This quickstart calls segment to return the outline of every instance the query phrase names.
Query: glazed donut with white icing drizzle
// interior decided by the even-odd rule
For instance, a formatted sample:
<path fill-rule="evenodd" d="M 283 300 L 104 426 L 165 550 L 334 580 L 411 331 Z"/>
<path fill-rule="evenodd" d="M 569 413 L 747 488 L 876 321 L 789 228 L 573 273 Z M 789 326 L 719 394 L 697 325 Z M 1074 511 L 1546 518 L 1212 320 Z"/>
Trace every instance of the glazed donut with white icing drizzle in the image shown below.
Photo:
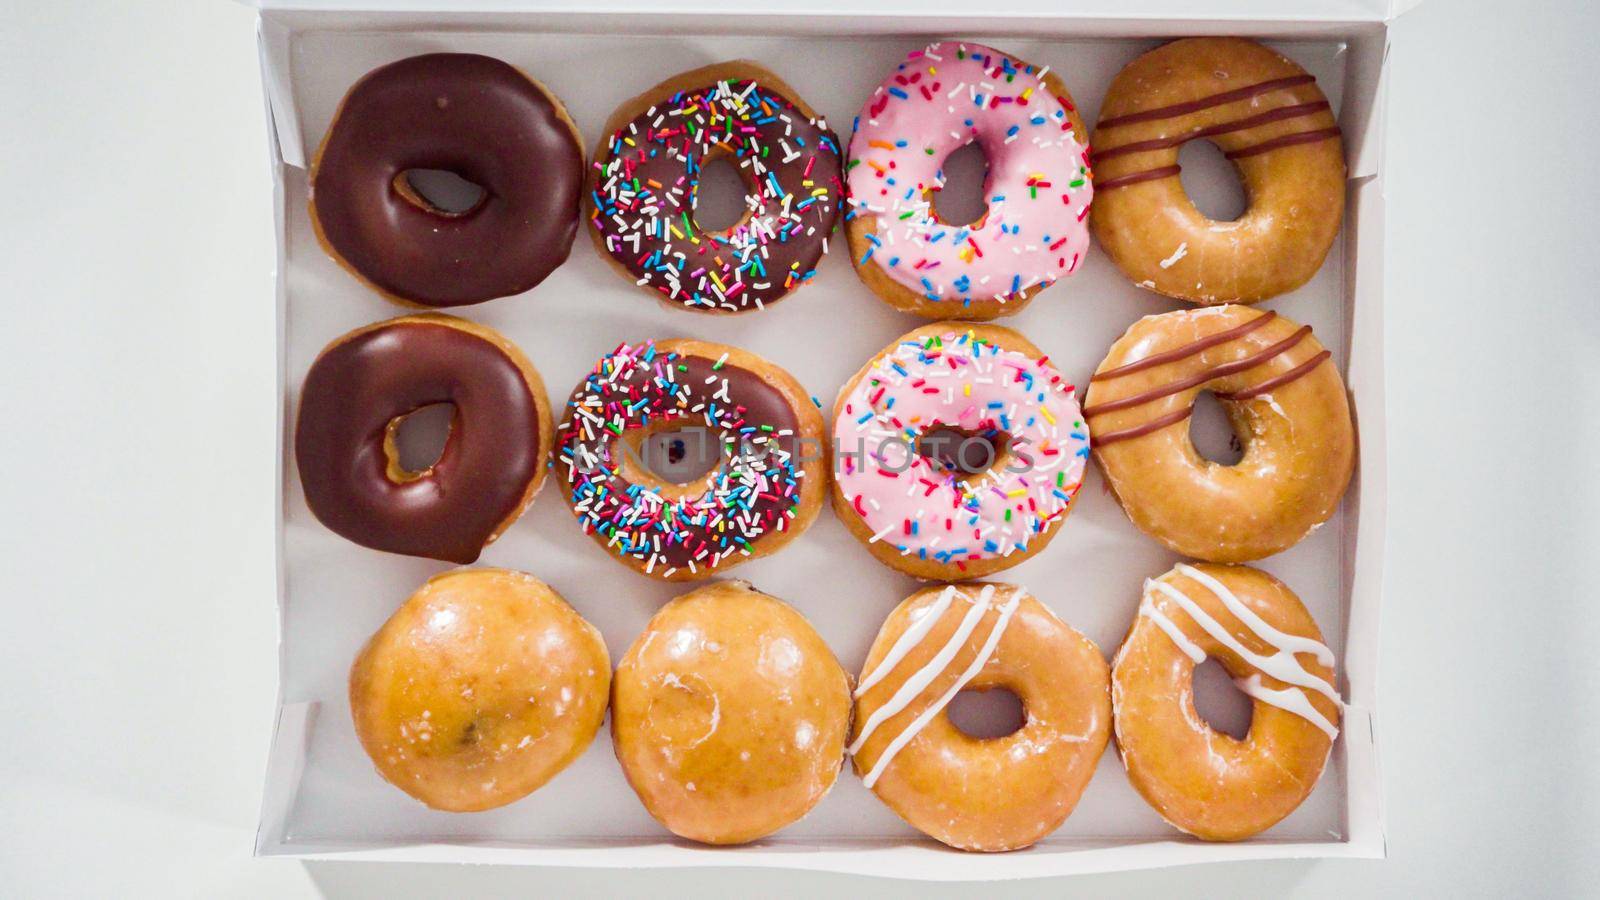
<path fill-rule="evenodd" d="M 1146 583 L 1138 614 L 1113 662 L 1112 693 L 1117 745 L 1131 783 L 1168 823 L 1204 840 L 1241 840 L 1271 827 L 1298 807 L 1314 788 L 1338 734 L 1342 705 L 1335 683 L 1334 658 L 1317 625 L 1293 591 L 1272 576 L 1248 566 L 1182 565 Z M 1253 699 L 1250 730 L 1242 740 L 1214 730 L 1197 713 L 1194 703 L 1193 669 L 1208 658 L 1216 658 L 1240 690 Z"/>
<path fill-rule="evenodd" d="M 951 847 L 977 851 L 1005 851 L 1029 846 L 1055 830 L 1073 810 L 1108 742 L 1111 719 L 1108 667 L 1097 646 L 1020 587 L 989 582 L 924 588 L 900 604 L 889 616 L 869 651 L 856 692 L 855 730 L 849 750 L 864 784 L 908 823 Z M 1025 722 L 1017 731 L 1001 737 L 978 738 L 961 731 L 947 716 L 947 706 L 963 691 L 1008 690 L 1022 700 Z"/>

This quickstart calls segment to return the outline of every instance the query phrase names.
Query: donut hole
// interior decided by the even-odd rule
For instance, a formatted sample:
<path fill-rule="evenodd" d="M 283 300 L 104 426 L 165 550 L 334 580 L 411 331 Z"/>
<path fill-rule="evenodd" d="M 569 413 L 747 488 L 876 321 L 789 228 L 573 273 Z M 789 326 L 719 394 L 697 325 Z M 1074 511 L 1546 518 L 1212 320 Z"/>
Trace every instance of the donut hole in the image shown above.
<path fill-rule="evenodd" d="M 692 203 L 692 216 L 698 230 L 702 232 L 723 232 L 732 230 L 743 223 L 750 211 L 749 198 L 753 188 L 730 156 L 715 156 L 704 159 L 694 185 Z"/>
<path fill-rule="evenodd" d="M 935 467 L 958 478 L 970 478 L 983 475 L 1011 458 L 1012 436 L 996 429 L 966 429 L 954 426 L 941 425 L 925 429 L 916 439 L 915 451 L 932 462 Z"/>
<path fill-rule="evenodd" d="M 453 403 L 443 402 L 424 406 L 394 419 L 388 424 L 385 444 L 391 478 L 397 481 L 413 480 L 427 475 L 442 457 L 452 431 L 457 410 Z"/>
<path fill-rule="evenodd" d="M 665 484 L 681 486 L 696 485 L 721 466 L 725 458 L 722 435 L 718 431 L 702 426 L 687 425 L 675 426 L 669 424 L 658 428 L 643 429 L 621 442 L 623 452 L 629 456 L 626 464 Z"/>
<path fill-rule="evenodd" d="M 1004 687 L 962 689 L 945 709 L 951 724 L 967 736 L 982 740 L 991 740 L 1005 737 L 1019 731 L 1026 723 L 1026 710 L 1019 696 Z"/>
<path fill-rule="evenodd" d="M 1241 218 L 1248 205 L 1245 190 L 1236 167 L 1214 143 L 1202 140 L 1191 140 L 1180 148 L 1178 156 L 1181 184 L 1190 201 L 1201 214 L 1214 221 L 1231 222 Z"/>
<path fill-rule="evenodd" d="M 412 168 L 398 173 L 393 182 L 394 188 L 401 197 L 424 211 L 448 217 L 455 217 L 467 214 L 477 208 L 488 195 L 485 188 L 452 171 L 440 169 Z"/>
<path fill-rule="evenodd" d="M 1189 427 L 1191 441 L 1199 455 L 1209 461 L 1222 466 L 1232 466 L 1243 460 L 1244 446 L 1225 409 L 1210 391 L 1201 391 L 1195 399 Z"/>
<path fill-rule="evenodd" d="M 988 209 L 986 195 L 989 161 L 980 144 L 974 142 L 965 145 L 951 153 L 942 164 L 940 175 L 943 182 L 929 193 L 934 217 L 943 224 L 955 227 L 972 225 L 983 219 Z"/>
<path fill-rule="evenodd" d="M 1222 664 L 1212 657 L 1196 666 L 1194 673 L 1194 704 L 1197 715 L 1213 730 L 1239 740 L 1247 737 L 1252 719 L 1252 702 L 1249 696 L 1240 691 Z"/>

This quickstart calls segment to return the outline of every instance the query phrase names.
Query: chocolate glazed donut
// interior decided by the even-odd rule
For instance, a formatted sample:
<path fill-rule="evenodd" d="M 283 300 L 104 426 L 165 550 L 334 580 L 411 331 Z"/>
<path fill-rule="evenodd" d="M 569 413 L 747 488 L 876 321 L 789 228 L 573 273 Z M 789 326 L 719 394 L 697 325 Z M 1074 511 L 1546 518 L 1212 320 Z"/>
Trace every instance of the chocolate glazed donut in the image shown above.
<path fill-rule="evenodd" d="M 453 307 L 521 293 L 537 285 L 567 258 L 576 230 L 584 161 L 577 130 L 558 99 L 517 69 L 499 60 L 471 54 L 428 54 L 385 65 L 363 77 L 344 97 L 310 170 L 311 220 L 321 243 L 341 264 L 391 300 L 426 307 Z M 484 189 L 473 207 L 456 213 L 437 208 L 411 188 L 406 173 L 416 169 L 447 169 Z"/>
<path fill-rule="evenodd" d="M 308 506 L 323 524 L 349 540 L 374 549 L 467 564 L 523 513 L 541 484 L 552 431 L 551 417 L 543 383 L 530 362 L 508 339 L 489 328 L 449 316 L 432 314 L 401 317 L 358 329 L 332 342 L 314 361 L 303 385 L 295 440 L 296 459 Z M 423 407 L 448 402 L 455 406 L 449 437 L 437 462 L 422 472 L 408 472 L 399 465 L 394 433 L 403 417 Z"/>
<path fill-rule="evenodd" d="M 586 204 L 596 245 L 632 281 L 656 294 L 666 305 L 711 313 L 746 313 L 782 299 L 813 277 L 836 221 L 844 192 L 837 139 L 824 120 L 773 73 L 746 60 L 711 65 L 675 76 L 622 105 L 607 122 L 595 157 Z M 746 214 L 734 226 L 720 231 L 705 231 L 695 219 L 701 175 L 706 162 L 730 158 L 746 186 Z"/>

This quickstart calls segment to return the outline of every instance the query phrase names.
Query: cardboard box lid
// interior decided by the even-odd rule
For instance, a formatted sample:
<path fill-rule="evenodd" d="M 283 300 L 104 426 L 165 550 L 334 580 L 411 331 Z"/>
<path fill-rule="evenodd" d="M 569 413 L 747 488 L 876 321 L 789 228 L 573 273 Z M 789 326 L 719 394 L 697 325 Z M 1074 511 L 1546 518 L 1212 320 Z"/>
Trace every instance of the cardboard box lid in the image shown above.
<path fill-rule="evenodd" d="M 1079 0 L 1066 8 L 1049 8 L 1042 3 L 1033 9 L 1014 9 L 1001 12 L 985 11 L 985 16 L 998 17 L 1047 15 L 1056 18 L 1278 21 L 1285 22 L 1388 22 L 1413 8 L 1423 0 L 1303 0 L 1288 9 L 1278 0 L 1163 0 Z M 594 5 L 580 0 L 356 0 L 240 0 L 263 11 L 445 13 L 594 12 Z M 644 0 L 631 0 L 605 9 L 609 13 L 687 13 L 749 12 L 749 4 L 740 0 L 695 0 L 661 3 Z M 772 11 L 781 14 L 899 15 L 913 10 L 863 9 L 857 0 L 805 0 L 790 9 Z M 924 0 L 913 5 L 918 15 L 971 15 L 975 11 L 970 0 Z"/>

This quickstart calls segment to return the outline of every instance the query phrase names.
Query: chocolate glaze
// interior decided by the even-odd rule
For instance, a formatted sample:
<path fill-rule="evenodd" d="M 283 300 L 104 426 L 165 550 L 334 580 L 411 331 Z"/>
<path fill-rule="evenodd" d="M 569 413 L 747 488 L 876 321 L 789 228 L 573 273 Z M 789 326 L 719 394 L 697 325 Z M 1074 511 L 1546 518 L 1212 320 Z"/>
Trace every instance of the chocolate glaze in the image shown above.
<path fill-rule="evenodd" d="M 1186 420 L 1192 415 L 1193 407 L 1189 406 L 1156 418 L 1139 426 L 1100 435 L 1091 433 L 1091 438 L 1097 450 L 1111 444 L 1143 436 L 1160 430 L 1170 425 Z"/>
<path fill-rule="evenodd" d="M 592 507 L 577 514 L 588 524 L 609 519 L 637 486 L 624 475 L 617 433 L 600 426 L 590 438 L 581 433 L 572 409 L 601 410 L 609 423 L 618 409 L 628 409 L 624 432 L 663 420 L 657 400 L 671 396 L 664 408 L 683 411 L 672 417 L 681 428 L 706 427 L 720 433 L 710 439 L 741 441 L 738 429 L 713 428 L 696 409 L 731 410 L 733 417 L 758 430 L 752 437 L 760 439 L 769 435 L 770 444 L 752 448 L 781 469 L 780 457 L 789 459 L 797 470 L 801 453 L 799 419 L 785 395 L 755 372 L 713 360 L 693 355 L 679 355 L 662 363 L 637 365 L 623 377 L 603 379 L 593 375 L 574 391 L 557 442 L 563 458 L 556 466 L 571 488 L 573 504 L 588 500 Z M 703 565 L 706 548 L 724 548 L 730 530 L 716 522 L 724 515 L 738 515 L 742 520 L 769 524 L 771 534 L 786 527 L 786 515 L 799 501 L 800 483 L 785 483 L 782 472 L 772 472 L 767 489 L 755 494 L 745 509 L 717 509 L 713 503 L 701 508 L 710 515 L 678 518 L 671 532 L 659 532 L 659 547 L 613 545 L 615 552 L 641 559 L 654 558 L 657 567 L 684 568 L 692 561 Z M 598 466 L 569 465 L 570 459 L 595 459 Z M 671 387 L 663 387 L 663 373 L 670 367 Z M 759 431 L 769 425 L 772 432 Z"/>
<path fill-rule="evenodd" d="M 1276 317 L 1276 311 L 1268 311 L 1239 326 L 1213 334 L 1172 350 L 1163 352 L 1093 375 L 1090 381 L 1104 381 L 1130 374 L 1197 354 L 1209 348 L 1235 339 L 1266 324 Z"/>
<path fill-rule="evenodd" d="M 452 307 L 520 293 L 534 287 L 566 259 L 577 228 L 583 152 L 553 101 L 513 66 L 488 57 L 466 54 L 428 54 L 386 65 L 366 75 L 346 95 L 313 166 L 311 187 L 313 214 L 322 236 L 343 261 L 383 291 L 428 307 Z M 410 169 L 448 169 L 485 189 L 483 200 L 465 213 L 449 213 L 421 206 L 395 186 L 396 176 Z"/>
<path fill-rule="evenodd" d="M 1339 137 L 1341 133 L 1338 126 L 1316 130 L 1287 134 L 1230 152 L 1225 154 L 1226 158 L 1231 160 L 1248 157 L 1285 147 L 1319 142 Z"/>
<path fill-rule="evenodd" d="M 1083 415 L 1087 417 L 1133 407 L 1207 383 L 1216 379 L 1246 371 L 1263 364 L 1290 350 L 1311 334 L 1312 327 L 1305 324 L 1288 336 L 1247 357 L 1222 364 L 1134 395 L 1083 407 Z M 1268 311 L 1238 326 L 1208 336 L 1180 347 L 1093 375 L 1092 381 L 1109 380 L 1166 363 L 1184 359 L 1242 336 L 1273 320 L 1277 313 Z M 1324 349 L 1304 362 L 1255 386 L 1235 392 L 1216 395 L 1217 399 L 1230 402 L 1247 400 L 1289 383 L 1308 373 L 1323 361 L 1331 357 L 1331 352 Z M 1096 448 L 1149 434 L 1188 418 L 1193 412 L 1192 405 L 1157 417 L 1139 426 L 1103 434 L 1091 434 Z"/>
<path fill-rule="evenodd" d="M 1170 165 L 1114 178 L 1107 179 L 1096 183 L 1096 190 L 1104 191 L 1143 182 L 1157 180 L 1178 175 L 1182 169 L 1177 165 Z"/>
<path fill-rule="evenodd" d="M 1174 136 L 1132 142 L 1103 149 L 1097 148 L 1093 151 L 1093 158 L 1096 163 L 1119 155 L 1173 148 L 1196 139 L 1201 139 L 1251 128 L 1276 121 L 1307 116 L 1330 108 L 1329 101 L 1323 100 L 1272 109 L 1260 114 L 1196 129 Z"/>
<path fill-rule="evenodd" d="M 1325 349 L 1304 362 L 1285 372 L 1250 388 L 1232 393 L 1216 395 L 1219 400 L 1238 402 L 1259 396 L 1291 382 L 1308 373 L 1318 365 L 1331 357 L 1331 351 Z"/>
<path fill-rule="evenodd" d="M 548 435 L 541 435 L 537 402 L 518 364 L 493 342 L 463 329 L 435 322 L 402 321 L 379 326 L 333 344 L 313 364 L 303 384 L 295 442 L 296 459 L 309 508 L 328 528 L 356 543 L 375 549 L 466 564 L 476 560 L 485 542 L 516 512 L 531 482 L 539 472 Z M 447 402 L 456 406 L 450 435 L 438 463 L 412 480 L 399 484 L 389 477 L 385 438 L 389 422 L 425 406 Z"/>
<path fill-rule="evenodd" d="M 1082 411 L 1083 415 L 1090 416 L 1136 406 L 1204 384 L 1214 379 L 1246 371 L 1275 357 L 1291 348 L 1311 333 L 1311 326 L 1305 325 L 1283 340 L 1245 358 L 1218 365 L 1195 374 L 1151 389 L 1145 392 L 1084 407 Z"/>
<path fill-rule="evenodd" d="M 1244 100 L 1275 90 L 1314 82 L 1315 78 L 1307 73 L 1268 81 L 1227 91 L 1190 101 L 1105 119 L 1098 123 L 1097 128 L 1102 129 L 1143 122 L 1177 117 L 1228 103 Z"/>

